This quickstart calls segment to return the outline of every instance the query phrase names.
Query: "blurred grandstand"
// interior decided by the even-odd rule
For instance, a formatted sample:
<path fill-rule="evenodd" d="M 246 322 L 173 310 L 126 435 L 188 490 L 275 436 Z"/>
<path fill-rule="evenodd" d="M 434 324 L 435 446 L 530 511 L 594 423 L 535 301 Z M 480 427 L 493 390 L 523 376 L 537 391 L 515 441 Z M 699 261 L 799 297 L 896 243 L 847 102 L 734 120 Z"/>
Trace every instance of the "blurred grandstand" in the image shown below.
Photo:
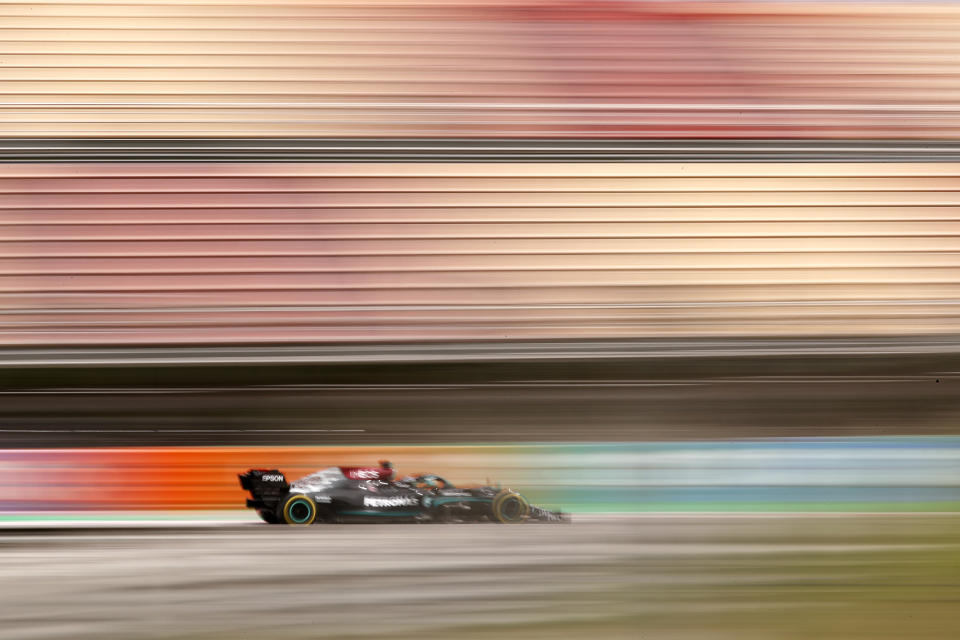
<path fill-rule="evenodd" d="M 0 134 L 11 136 L 353 136 L 536 136 L 598 137 L 956 138 L 960 129 L 960 90 L 957 86 L 960 10 L 955 3 L 889 2 L 695 2 L 448 0 L 437 4 L 420 0 L 289 0 L 282 3 L 249 3 L 232 0 L 182 0 L 135 3 L 43 0 L 0 5 L 3 95 Z"/>
<path fill-rule="evenodd" d="M 0 216 L 0 346 L 243 344 L 774 336 L 953 334 L 957 318 L 957 160 L 954 146 L 920 140 L 958 138 L 959 7 L 953 4 L 558 2 L 448 2 L 438 6 L 403 0 L 250 4 L 227 2 L 71 3 L 54 0 L 1 6 L 2 150 Z M 703 138 L 805 139 L 717 147 Z"/>

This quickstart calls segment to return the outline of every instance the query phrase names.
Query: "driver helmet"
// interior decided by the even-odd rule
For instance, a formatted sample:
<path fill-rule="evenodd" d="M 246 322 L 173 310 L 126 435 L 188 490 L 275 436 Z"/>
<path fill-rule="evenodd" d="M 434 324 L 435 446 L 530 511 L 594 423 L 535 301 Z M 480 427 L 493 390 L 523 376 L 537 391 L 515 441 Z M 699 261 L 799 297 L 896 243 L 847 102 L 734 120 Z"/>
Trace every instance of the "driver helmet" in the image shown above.
<path fill-rule="evenodd" d="M 389 474 L 382 474 L 381 477 L 386 476 L 387 479 L 392 480 L 395 478 L 395 471 L 391 462 L 384 459 L 379 461 L 381 471 L 389 471 Z"/>

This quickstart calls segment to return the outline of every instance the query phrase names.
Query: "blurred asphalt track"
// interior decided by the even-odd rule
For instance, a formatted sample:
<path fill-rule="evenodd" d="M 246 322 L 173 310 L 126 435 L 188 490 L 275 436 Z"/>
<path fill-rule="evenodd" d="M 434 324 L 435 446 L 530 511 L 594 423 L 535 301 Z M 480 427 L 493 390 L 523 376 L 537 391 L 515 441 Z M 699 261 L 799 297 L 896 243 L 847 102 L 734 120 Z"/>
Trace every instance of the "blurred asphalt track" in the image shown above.
<path fill-rule="evenodd" d="M 806 515 L 802 516 L 661 516 L 579 519 L 568 525 L 333 525 L 300 529 L 253 524 L 170 527 L 0 528 L 0 570 L 5 584 L 0 612 L 0 639 L 186 638 L 204 640 L 256 637 L 311 638 L 388 637 L 395 640 L 430 637 L 474 639 L 497 638 L 689 639 L 693 638 L 766 639 L 946 639 L 960 635 L 957 615 L 960 518 L 953 516 Z"/>

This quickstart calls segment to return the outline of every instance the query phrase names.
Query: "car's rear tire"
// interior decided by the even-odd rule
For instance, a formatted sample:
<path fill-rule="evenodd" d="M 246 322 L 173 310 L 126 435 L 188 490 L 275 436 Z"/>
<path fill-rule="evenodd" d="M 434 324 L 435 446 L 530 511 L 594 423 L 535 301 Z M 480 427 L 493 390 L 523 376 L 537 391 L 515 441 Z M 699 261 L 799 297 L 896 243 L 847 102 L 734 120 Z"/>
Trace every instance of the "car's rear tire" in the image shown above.
<path fill-rule="evenodd" d="M 258 516 L 267 524 L 280 524 L 280 519 L 277 514 L 273 511 L 268 509 L 258 509 L 257 512 Z"/>
<path fill-rule="evenodd" d="M 313 523 L 317 516 L 317 506 L 309 496 L 302 494 L 296 494 L 289 497 L 286 501 L 282 511 L 284 520 L 288 525 L 297 526 L 305 526 Z"/>
<path fill-rule="evenodd" d="M 515 492 L 506 490 L 499 493 L 494 499 L 491 506 L 492 515 L 495 521 L 507 524 L 521 523 L 529 517 L 530 511 L 530 505 L 524 497 Z"/>

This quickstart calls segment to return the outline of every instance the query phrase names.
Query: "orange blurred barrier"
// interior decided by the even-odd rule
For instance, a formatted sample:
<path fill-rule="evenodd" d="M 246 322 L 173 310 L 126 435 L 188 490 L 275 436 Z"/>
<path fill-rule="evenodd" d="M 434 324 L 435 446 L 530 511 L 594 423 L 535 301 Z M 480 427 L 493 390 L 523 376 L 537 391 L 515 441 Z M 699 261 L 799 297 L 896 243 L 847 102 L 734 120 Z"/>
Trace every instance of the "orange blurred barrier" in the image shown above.
<path fill-rule="evenodd" d="M 486 465 L 507 447 L 463 446 L 420 447 L 415 446 L 363 447 L 359 446 L 308 447 L 182 447 L 16 450 L 0 450 L 0 511 L 85 510 L 186 510 L 243 508 L 247 495 L 241 490 L 236 475 L 250 468 L 279 468 L 292 480 L 320 468 L 333 465 L 360 466 L 376 465 L 378 459 L 390 458 L 399 474 L 429 471 L 443 475 L 457 484 L 480 483 L 491 470 Z"/>

